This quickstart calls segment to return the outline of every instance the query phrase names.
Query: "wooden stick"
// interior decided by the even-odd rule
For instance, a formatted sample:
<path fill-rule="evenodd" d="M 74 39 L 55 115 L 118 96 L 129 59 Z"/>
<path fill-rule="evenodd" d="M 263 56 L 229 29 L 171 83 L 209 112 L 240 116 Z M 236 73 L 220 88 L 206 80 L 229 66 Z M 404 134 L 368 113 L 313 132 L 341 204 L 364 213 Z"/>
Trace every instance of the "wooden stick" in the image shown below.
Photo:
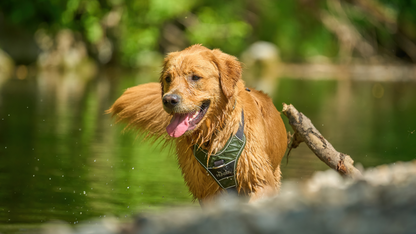
<path fill-rule="evenodd" d="M 310 119 L 300 112 L 298 112 L 294 106 L 283 103 L 283 114 L 289 119 L 289 123 L 292 127 L 294 131 L 292 143 L 289 146 L 289 153 L 292 148 L 296 148 L 301 142 L 305 142 L 307 145 L 315 154 L 319 159 L 328 165 L 328 166 L 337 171 L 342 175 L 352 178 L 357 179 L 362 177 L 360 171 L 353 166 L 354 162 L 350 156 L 340 152 L 336 151 L 332 145 L 323 137 L 319 131 L 315 128 Z"/>

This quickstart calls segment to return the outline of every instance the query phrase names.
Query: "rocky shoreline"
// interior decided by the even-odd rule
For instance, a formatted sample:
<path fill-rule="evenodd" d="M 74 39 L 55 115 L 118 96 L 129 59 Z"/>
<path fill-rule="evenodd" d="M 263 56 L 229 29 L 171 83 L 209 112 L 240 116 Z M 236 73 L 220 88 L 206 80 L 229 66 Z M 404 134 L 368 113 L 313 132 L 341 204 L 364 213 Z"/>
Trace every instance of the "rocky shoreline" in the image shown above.
<path fill-rule="evenodd" d="M 166 211 L 161 214 L 142 214 L 136 217 L 134 221 L 129 223 L 120 223 L 115 219 L 104 219 L 93 225 L 82 224 L 73 229 L 62 224 L 49 224 L 44 226 L 41 233 L 85 234 L 90 233 L 110 234 L 121 233 L 167 233 L 171 234 L 182 233 L 242 233 L 322 233 L 416 233 L 416 161 L 410 162 L 400 162 L 368 169 L 363 172 L 363 179 L 358 181 L 344 179 L 333 170 L 318 172 L 306 182 L 288 181 L 283 182 L 281 192 L 278 196 L 260 201 L 253 204 L 247 204 L 233 197 L 225 196 L 219 198 L 218 202 L 203 210 L 198 208 L 177 208 Z"/>

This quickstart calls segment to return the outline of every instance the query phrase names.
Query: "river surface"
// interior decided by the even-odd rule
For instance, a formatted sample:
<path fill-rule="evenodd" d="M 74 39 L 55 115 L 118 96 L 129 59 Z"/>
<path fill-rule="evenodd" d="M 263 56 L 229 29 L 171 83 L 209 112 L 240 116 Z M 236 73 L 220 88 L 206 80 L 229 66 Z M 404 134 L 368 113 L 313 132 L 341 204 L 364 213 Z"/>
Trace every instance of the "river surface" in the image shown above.
<path fill-rule="evenodd" d="M 33 74 L 22 80 L 13 77 L 0 83 L 0 230 L 23 229 L 53 220 L 60 220 L 76 225 L 84 220 L 109 216 L 128 218 L 142 211 L 157 210 L 179 205 L 198 206 L 192 199 L 183 181 L 172 150 L 141 141 L 133 132 L 123 132 L 124 125 L 115 124 L 105 112 L 126 88 L 151 81 L 157 81 L 157 75 L 148 77 L 146 72 L 119 72 L 109 70 L 91 78 L 82 78 L 73 73 L 64 74 L 52 72 Z M 308 80 L 280 77 L 276 82 L 272 98 L 278 110 L 282 110 L 282 102 L 290 103 L 310 118 L 317 128 L 333 145 L 338 151 L 351 155 L 355 162 L 367 167 L 399 161 L 408 161 L 416 158 L 416 83 L 351 81 L 347 80 Z M 329 169 L 304 144 L 292 151 L 288 160 L 284 158 L 282 164 L 283 182 L 288 179 L 304 180 L 316 171 Z M 287 120 L 283 116 L 288 130 Z"/>

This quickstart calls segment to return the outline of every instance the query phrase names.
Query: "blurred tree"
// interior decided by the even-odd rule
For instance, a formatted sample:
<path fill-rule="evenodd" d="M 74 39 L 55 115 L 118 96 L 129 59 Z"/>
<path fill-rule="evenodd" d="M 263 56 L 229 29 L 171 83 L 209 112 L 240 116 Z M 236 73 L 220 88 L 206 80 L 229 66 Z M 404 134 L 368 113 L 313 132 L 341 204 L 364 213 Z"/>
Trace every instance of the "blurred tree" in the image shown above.
<path fill-rule="evenodd" d="M 75 34 L 77 39 L 86 43 L 89 54 L 102 64 L 111 62 L 130 67 L 148 64 L 155 59 L 160 59 L 160 54 L 183 49 L 191 44 L 200 43 L 208 47 L 220 48 L 226 52 L 238 55 L 251 44 L 260 40 L 272 42 L 278 46 L 283 61 L 292 62 L 307 62 L 316 57 L 326 57 L 348 63 L 354 57 L 366 58 L 370 61 L 388 58 L 416 62 L 416 2 L 396 0 L 300 0 L 296 1 L 286 0 L 279 1 L 263 0 L 231 0 L 226 2 L 218 0 L 179 0 L 175 1 L 153 0 L 70 0 L 66 1 L 56 0 L 0 1 L 0 48 L 6 49 L 18 34 L 8 34 L 10 28 L 26 32 L 24 37 L 32 36 L 40 29 L 44 30 L 53 38 L 63 29 L 71 29 Z"/>

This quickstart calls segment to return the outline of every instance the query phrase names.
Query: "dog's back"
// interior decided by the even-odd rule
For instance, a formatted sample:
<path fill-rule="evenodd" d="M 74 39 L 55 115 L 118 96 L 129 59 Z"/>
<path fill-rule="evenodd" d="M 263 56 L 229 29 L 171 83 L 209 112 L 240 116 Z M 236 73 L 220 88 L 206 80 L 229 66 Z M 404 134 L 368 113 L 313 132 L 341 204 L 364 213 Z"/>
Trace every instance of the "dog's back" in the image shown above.
<path fill-rule="evenodd" d="M 260 110 L 263 118 L 266 130 L 264 134 L 266 135 L 266 150 L 270 158 L 272 165 L 279 165 L 285 153 L 287 146 L 287 141 L 284 141 L 287 139 L 285 127 L 279 111 L 278 112 L 271 99 L 271 98 L 264 93 L 253 89 L 250 93 L 256 101 L 256 103 Z"/>

